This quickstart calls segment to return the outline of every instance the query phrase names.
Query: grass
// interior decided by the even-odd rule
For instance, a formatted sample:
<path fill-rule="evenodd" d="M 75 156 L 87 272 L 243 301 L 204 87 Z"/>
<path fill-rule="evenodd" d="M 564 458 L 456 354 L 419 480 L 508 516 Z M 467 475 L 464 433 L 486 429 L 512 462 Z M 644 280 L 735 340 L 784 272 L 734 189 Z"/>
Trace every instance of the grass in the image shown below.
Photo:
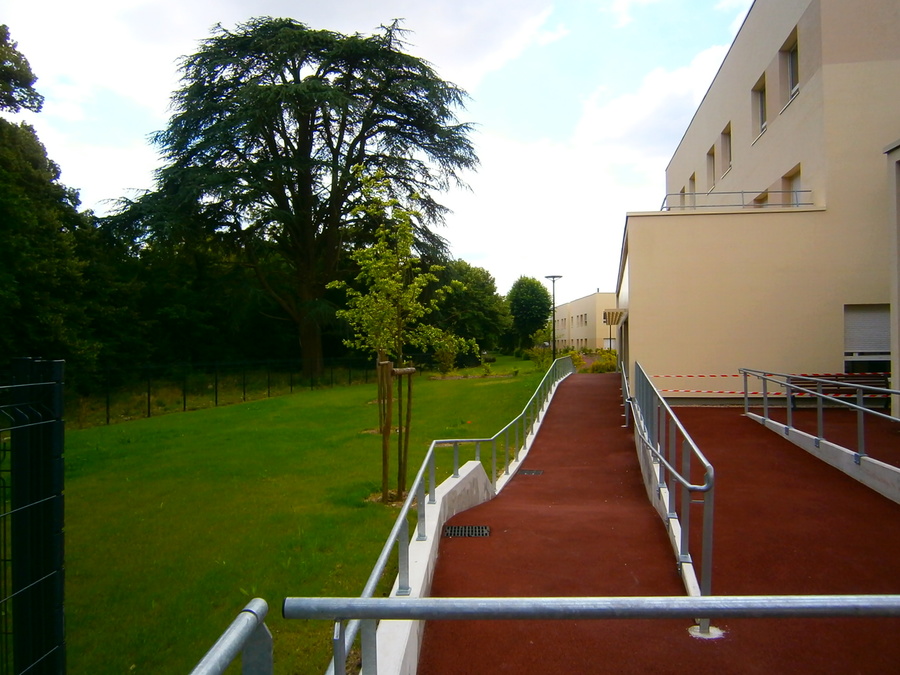
<path fill-rule="evenodd" d="M 251 597 L 263 597 L 271 604 L 268 625 L 274 636 L 277 673 L 321 673 L 328 661 L 330 626 L 323 622 L 283 621 L 279 603 L 285 596 L 358 596 L 393 522 L 397 509 L 367 500 L 380 486 L 380 441 L 365 431 L 375 426 L 375 384 L 299 393 L 260 401 L 68 432 L 66 452 L 66 611 L 69 672 L 77 673 L 187 673 Z M 543 373 L 525 372 L 529 363 L 503 359 L 493 367 L 493 373 L 523 369 L 517 377 L 481 378 L 477 368 L 469 378 L 438 380 L 417 376 L 414 383 L 414 418 L 410 449 L 410 475 L 412 479 L 432 438 L 490 436 L 520 412 Z M 444 476 L 450 471 L 450 449 L 438 465 Z M 385 593 L 393 579 L 384 579 Z"/>

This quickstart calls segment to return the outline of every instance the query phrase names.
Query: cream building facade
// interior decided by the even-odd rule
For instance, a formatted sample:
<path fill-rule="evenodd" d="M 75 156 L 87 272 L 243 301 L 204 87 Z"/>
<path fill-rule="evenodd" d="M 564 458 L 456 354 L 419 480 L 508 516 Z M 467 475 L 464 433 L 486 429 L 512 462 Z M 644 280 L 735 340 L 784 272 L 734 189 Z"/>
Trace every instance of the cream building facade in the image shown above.
<path fill-rule="evenodd" d="M 615 349 L 617 336 L 615 328 L 604 323 L 604 310 L 616 307 L 616 294 L 611 292 L 607 293 L 598 292 L 555 307 L 556 336 L 556 344 L 558 351 L 570 348 L 581 350 Z"/>
<path fill-rule="evenodd" d="M 900 4 L 895 0 L 852 3 L 841 0 L 756 0 L 666 170 L 667 198 L 662 212 L 627 214 L 616 296 L 624 317 L 619 326 L 624 361 L 632 371 L 636 360 L 652 375 L 736 375 L 741 366 L 785 373 L 829 373 L 898 367 L 898 279 L 897 192 L 900 126 Z"/>

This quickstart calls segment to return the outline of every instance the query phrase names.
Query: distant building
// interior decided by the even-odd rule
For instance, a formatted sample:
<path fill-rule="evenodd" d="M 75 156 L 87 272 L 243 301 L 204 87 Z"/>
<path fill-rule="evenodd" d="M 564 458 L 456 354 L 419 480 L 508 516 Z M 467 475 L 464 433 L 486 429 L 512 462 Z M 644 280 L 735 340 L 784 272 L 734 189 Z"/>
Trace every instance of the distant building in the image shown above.
<path fill-rule="evenodd" d="M 556 341 L 557 349 L 573 348 L 579 350 L 616 349 L 616 334 L 615 327 L 604 324 L 604 310 L 616 307 L 616 294 L 598 292 L 556 307 Z"/>
<path fill-rule="evenodd" d="M 870 0 L 864 4 L 835 0 L 756 0 L 666 170 L 667 195 L 661 212 L 627 214 L 616 294 L 622 318 L 618 328 L 628 368 L 637 361 L 652 375 L 736 374 L 741 366 L 788 373 L 822 373 L 898 369 L 898 286 L 898 189 L 900 166 L 900 5 L 896 0 Z"/>

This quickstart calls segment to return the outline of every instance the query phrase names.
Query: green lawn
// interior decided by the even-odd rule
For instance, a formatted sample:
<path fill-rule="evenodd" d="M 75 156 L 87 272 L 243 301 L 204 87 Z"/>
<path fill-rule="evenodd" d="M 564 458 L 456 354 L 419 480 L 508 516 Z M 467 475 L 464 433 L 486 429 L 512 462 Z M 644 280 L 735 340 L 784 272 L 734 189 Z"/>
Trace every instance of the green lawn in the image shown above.
<path fill-rule="evenodd" d="M 69 432 L 66 441 L 66 605 L 68 668 L 70 673 L 188 673 L 251 596 L 263 597 L 270 603 L 269 625 L 275 640 L 276 673 L 321 673 L 330 658 L 330 626 L 322 622 L 284 621 L 279 608 L 284 596 L 358 595 L 393 523 L 397 509 L 366 500 L 380 489 L 380 439 L 370 431 L 376 426 L 375 384 L 309 392 L 242 404 Z M 521 367 L 518 377 L 434 380 L 417 376 L 414 383 L 414 424 L 410 447 L 410 480 L 414 476 L 432 438 L 490 436 L 521 411 L 544 373 L 527 372 L 528 362 L 502 360 L 492 368 L 495 373 Z M 449 448 L 439 465 L 445 476 L 452 462 Z"/>

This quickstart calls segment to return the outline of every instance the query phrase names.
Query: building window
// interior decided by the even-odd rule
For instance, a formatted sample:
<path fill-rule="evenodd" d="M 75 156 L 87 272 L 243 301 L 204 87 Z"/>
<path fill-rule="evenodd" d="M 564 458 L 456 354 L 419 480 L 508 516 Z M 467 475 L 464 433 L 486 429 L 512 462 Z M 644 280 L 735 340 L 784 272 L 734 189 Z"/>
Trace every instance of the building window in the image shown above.
<path fill-rule="evenodd" d="M 891 353 L 890 344 L 890 306 L 885 304 L 844 305 L 844 359 L 846 372 L 860 372 L 885 371 L 889 370 Z"/>
<path fill-rule="evenodd" d="M 716 168 L 715 145 L 709 149 L 707 156 L 707 185 L 708 191 L 712 191 L 716 184 Z"/>
<path fill-rule="evenodd" d="M 797 45 L 796 44 L 788 51 L 788 60 L 789 64 L 788 71 L 788 79 L 790 94 L 791 97 L 795 96 L 799 91 L 799 58 Z"/>
<path fill-rule="evenodd" d="M 806 200 L 803 199 L 800 165 L 797 165 L 782 178 L 783 203 L 785 206 L 800 207 Z"/>
<path fill-rule="evenodd" d="M 781 74 L 784 89 L 785 105 L 796 96 L 799 91 L 800 82 L 798 42 L 795 28 L 782 48 L 780 53 L 781 69 Z"/>
<path fill-rule="evenodd" d="M 752 91 L 753 109 L 753 119 L 754 127 L 760 135 L 767 129 L 767 103 L 765 75 L 763 75 L 754 87 Z"/>
<path fill-rule="evenodd" d="M 696 173 L 692 173 L 689 179 L 688 186 L 688 206 L 692 207 L 692 208 L 696 206 L 696 190 L 697 192 L 696 183 Z"/>
<path fill-rule="evenodd" d="M 723 172 L 723 176 L 732 168 L 732 139 L 731 124 L 729 123 L 723 131 L 721 135 L 721 148 Z"/>

